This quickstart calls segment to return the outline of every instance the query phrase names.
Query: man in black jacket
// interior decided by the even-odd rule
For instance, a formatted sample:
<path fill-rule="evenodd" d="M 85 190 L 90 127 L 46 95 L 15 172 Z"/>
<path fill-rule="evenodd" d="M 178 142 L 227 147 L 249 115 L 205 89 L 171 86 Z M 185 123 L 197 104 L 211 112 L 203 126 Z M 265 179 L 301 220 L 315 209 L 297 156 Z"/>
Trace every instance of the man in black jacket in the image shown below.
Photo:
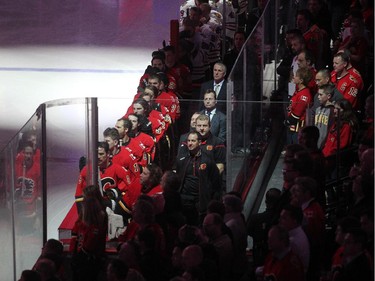
<path fill-rule="evenodd" d="M 203 151 L 200 146 L 201 142 L 201 135 L 197 132 L 190 132 L 187 139 L 187 144 L 188 150 L 177 158 L 176 171 L 181 180 L 181 185 L 179 190 L 181 195 L 183 209 L 183 213 L 186 217 L 188 224 L 197 225 L 202 222 L 207 210 L 207 206 L 210 200 L 212 199 L 220 197 L 221 189 L 219 171 L 213 159 Z"/>

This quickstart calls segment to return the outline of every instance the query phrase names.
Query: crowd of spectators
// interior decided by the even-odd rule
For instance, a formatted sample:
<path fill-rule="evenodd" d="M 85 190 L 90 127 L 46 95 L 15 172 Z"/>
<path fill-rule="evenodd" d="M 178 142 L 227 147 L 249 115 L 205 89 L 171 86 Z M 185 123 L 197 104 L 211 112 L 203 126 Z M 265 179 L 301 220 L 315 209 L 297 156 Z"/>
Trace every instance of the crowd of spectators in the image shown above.
<path fill-rule="evenodd" d="M 282 44 L 277 48 L 279 84 L 270 100 L 290 101 L 285 122 L 288 137 L 283 157 L 283 185 L 269 189 L 266 194 L 266 211 L 252 216 L 245 222 L 241 194 L 226 191 L 226 80 L 249 33 L 249 29 L 264 9 L 265 2 L 227 1 L 224 9 L 222 1 L 189 0 L 182 5 L 178 46 L 167 46 L 152 53 L 151 62 L 142 77 L 131 105 L 114 124 L 103 132 L 103 141 L 98 143 L 99 186 L 86 186 L 87 166 L 80 162 L 80 173 L 75 195 L 79 218 L 73 227 L 70 245 L 71 263 L 69 269 L 62 267 L 63 253 L 60 241 L 48 240 L 33 269 L 22 272 L 21 280 L 68 280 L 68 270 L 73 280 L 272 280 L 355 280 L 373 280 L 374 229 L 373 222 L 374 189 L 373 110 L 373 2 L 364 0 L 345 1 L 346 10 L 333 0 L 326 4 L 323 0 L 296 1 L 281 1 Z M 107 255 L 105 249 L 109 231 L 113 242 L 117 243 L 117 254 Z M 108 227 L 112 215 L 121 217 L 122 232 Z M 252 255 L 247 255 L 247 236 L 253 237 Z M 230 50 L 222 57 L 222 47 L 230 45 Z M 180 104 L 181 99 L 189 99 L 190 103 Z M 285 10 L 296 12 L 285 17 Z M 333 179 L 337 185 L 327 189 Z M 242 146 L 234 152 L 246 152 Z"/>

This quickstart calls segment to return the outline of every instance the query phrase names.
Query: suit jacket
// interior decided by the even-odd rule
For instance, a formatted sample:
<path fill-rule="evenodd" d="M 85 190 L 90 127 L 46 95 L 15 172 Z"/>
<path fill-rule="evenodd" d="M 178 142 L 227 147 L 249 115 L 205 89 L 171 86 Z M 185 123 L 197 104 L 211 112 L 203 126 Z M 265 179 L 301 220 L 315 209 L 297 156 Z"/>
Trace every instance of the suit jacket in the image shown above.
<path fill-rule="evenodd" d="M 210 130 L 213 135 L 219 138 L 225 143 L 226 141 L 226 115 L 220 111 L 216 108 L 216 112 L 215 113 L 212 117 L 211 122 L 211 126 Z M 205 110 L 203 110 L 199 113 L 204 114 L 205 114 Z"/>
<path fill-rule="evenodd" d="M 223 113 L 226 114 L 226 108 L 227 106 L 225 101 L 227 100 L 226 95 L 227 97 L 227 82 L 225 79 L 220 89 L 220 91 L 216 99 L 217 99 L 218 103 L 217 104 L 217 109 Z M 204 108 L 203 100 L 204 96 L 204 93 L 209 89 L 214 89 L 214 80 L 210 80 L 201 84 L 200 97 L 201 104 L 200 109 L 201 110 L 205 109 Z"/>

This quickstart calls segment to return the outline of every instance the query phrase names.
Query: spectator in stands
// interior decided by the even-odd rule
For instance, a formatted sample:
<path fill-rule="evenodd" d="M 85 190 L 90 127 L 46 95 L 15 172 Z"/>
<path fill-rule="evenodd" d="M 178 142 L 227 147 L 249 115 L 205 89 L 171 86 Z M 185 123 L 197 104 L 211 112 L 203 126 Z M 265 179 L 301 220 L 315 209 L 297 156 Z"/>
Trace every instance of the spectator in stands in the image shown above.
<path fill-rule="evenodd" d="M 119 259 L 120 259 L 125 262 L 129 269 L 128 271 L 127 280 L 130 281 L 134 280 L 143 281 L 145 280 L 140 272 L 140 264 L 139 266 L 140 258 L 140 252 L 138 243 L 134 240 L 130 240 L 121 244 L 120 247 L 118 255 Z"/>
<path fill-rule="evenodd" d="M 49 239 L 44 245 L 42 249 L 41 254 L 33 267 L 34 271 L 39 260 L 43 259 L 47 259 L 51 260 L 54 264 L 56 271 L 56 276 L 60 278 L 63 277 L 63 272 L 62 265 L 64 261 L 63 252 L 63 245 L 59 240 L 53 239 Z"/>
<path fill-rule="evenodd" d="M 370 149 L 366 149 L 361 155 L 360 162 L 360 167 L 361 175 L 368 177 L 374 176 L 374 148 L 368 148 Z"/>
<path fill-rule="evenodd" d="M 163 52 L 165 53 L 166 74 L 174 77 L 176 81 L 177 85 L 176 92 L 180 95 L 185 96 L 187 95 L 183 93 L 191 94 L 192 87 L 192 83 L 190 69 L 186 65 L 182 63 L 177 59 L 175 47 L 170 45 L 163 48 Z"/>
<path fill-rule="evenodd" d="M 208 53 L 208 58 L 211 70 L 213 68 L 214 64 L 220 61 L 221 57 L 221 44 L 222 22 L 222 15 L 216 11 L 211 9 L 210 3 L 202 3 L 198 6 L 201 11 L 200 26 L 200 31 L 203 37 L 207 38 L 210 46 Z"/>
<path fill-rule="evenodd" d="M 139 244 L 140 256 L 140 267 L 142 274 L 147 281 L 162 281 L 166 280 L 167 276 L 167 271 L 166 264 L 164 258 L 165 252 L 161 251 L 160 244 L 159 246 L 160 238 L 159 233 L 156 232 L 154 228 L 147 227 L 139 229 L 137 233 L 136 238 Z"/>
<path fill-rule="evenodd" d="M 359 280 L 368 281 L 373 280 L 373 274 L 372 265 L 373 263 L 365 251 L 366 238 L 366 234 L 363 230 L 359 229 L 350 229 L 346 234 L 344 238 L 344 256 L 341 270 L 338 274 L 336 280 L 340 281 Z"/>
<path fill-rule="evenodd" d="M 221 141 L 225 143 L 226 139 L 226 116 L 221 111 L 216 108 L 217 106 L 216 94 L 214 90 L 210 89 L 208 89 L 204 95 L 204 100 L 203 98 L 204 105 L 204 109 L 199 113 L 207 115 L 210 119 L 210 131 L 214 136 L 218 137 Z"/>
<path fill-rule="evenodd" d="M 353 112 L 352 107 L 350 102 L 346 100 L 342 100 L 335 104 L 335 120 L 328 133 L 326 142 L 322 150 L 325 157 L 328 157 L 337 153 L 338 149 L 342 149 L 349 146 L 352 142 L 355 134 L 357 130 L 357 119 Z"/>
<path fill-rule="evenodd" d="M 315 58 L 313 56 L 312 52 L 306 49 L 300 52 L 297 57 L 297 62 L 298 68 L 307 68 L 311 73 L 311 78 L 307 85 L 307 86 L 310 90 L 312 96 L 314 96 L 317 92 L 318 87 L 317 87 L 316 83 L 315 78 L 317 72 L 315 68 L 314 63 Z"/>
<path fill-rule="evenodd" d="M 298 62 L 297 64 L 298 55 L 300 52 L 306 49 L 306 45 L 305 40 L 302 34 L 302 32 L 298 33 L 296 31 L 290 40 L 290 44 L 292 53 L 294 56 L 291 63 L 291 68 L 290 66 L 291 71 L 289 71 L 289 80 L 287 81 L 291 81 L 295 75 L 297 70 L 298 70 Z M 293 92 L 288 92 L 289 96 L 293 95 Z"/>
<path fill-rule="evenodd" d="M 56 269 L 54 262 L 52 260 L 45 258 L 41 258 L 43 259 L 39 259 L 35 265 L 35 271 L 39 273 L 41 278 L 41 281 L 60 281 L 60 280 L 56 275 L 57 272 Z M 88 280 L 86 279 L 80 279 L 83 280 Z"/>
<path fill-rule="evenodd" d="M 364 115 L 365 113 L 364 119 L 362 122 L 363 127 L 359 136 L 360 136 L 364 139 L 368 139 L 369 141 L 373 143 L 374 141 L 374 95 L 372 94 L 366 98 L 364 109 Z"/>
<path fill-rule="evenodd" d="M 176 173 L 170 170 L 163 172 L 163 174 L 160 184 L 163 190 L 163 192 L 171 190 L 176 191 L 178 191 L 180 184 L 180 179 Z"/>
<path fill-rule="evenodd" d="M 285 36 L 285 46 L 281 46 L 279 55 L 281 58 L 281 62 L 276 70 L 279 76 L 278 85 L 278 89 L 272 93 L 272 100 L 282 100 L 288 96 L 288 84 L 291 79 L 291 70 L 292 64 L 296 58 L 296 54 L 294 52 L 298 50 L 292 49 L 292 40 L 298 37 L 299 39 L 304 40 L 301 31 L 297 29 L 291 29 L 286 31 Z M 296 45 L 298 41 L 293 43 Z M 298 65 L 294 62 L 295 66 Z M 304 45 L 302 49 L 305 49 Z"/>
<path fill-rule="evenodd" d="M 373 193 L 374 195 L 373 188 L 374 181 L 365 176 L 357 175 L 353 181 L 352 186 L 352 195 L 351 200 L 348 205 L 348 215 L 353 216 L 360 218 L 360 216 L 366 209 L 370 209 L 374 204 Z"/>
<path fill-rule="evenodd" d="M 362 92 L 365 86 L 364 84 L 365 82 L 362 77 L 362 76 L 358 70 L 352 66 L 350 59 L 351 53 L 348 49 L 341 49 L 336 53 L 344 53 L 347 57 L 348 55 L 349 59 L 346 69 L 352 77 L 351 79 L 353 79 L 356 83 L 358 91 L 358 92 Z M 363 99 L 364 97 L 365 96 L 361 94 L 359 97 L 360 99 L 358 103 L 359 103 L 361 106 L 364 101 Z M 368 83 L 368 81 L 366 86 L 367 88 Z"/>
<path fill-rule="evenodd" d="M 247 18 L 246 29 L 246 35 L 249 36 L 255 27 L 263 13 L 265 6 L 267 3 L 267 1 L 259 0 L 254 2 L 252 9 L 248 12 Z"/>
<path fill-rule="evenodd" d="M 146 195 L 141 195 L 138 199 L 133 207 L 133 210 L 132 214 L 133 218 L 126 229 L 124 233 L 119 237 L 119 241 L 128 241 L 136 237 L 139 232 L 143 229 L 148 229 L 152 231 L 155 235 L 155 249 L 163 255 L 165 255 L 166 247 L 165 236 L 163 231 L 160 225 L 155 222 L 155 209 L 152 198 Z"/>
<path fill-rule="evenodd" d="M 319 137 L 317 145 L 320 150 L 324 147 L 328 133 L 334 121 L 334 105 L 331 100 L 333 94 L 334 86 L 329 84 L 319 87 L 318 94 L 318 98 L 320 105 L 315 111 L 315 117 L 314 124 L 319 130 Z"/>
<path fill-rule="evenodd" d="M 221 14 L 224 20 L 226 21 L 223 20 L 223 26 L 225 22 L 225 25 L 223 28 L 225 31 L 226 41 L 229 43 L 233 42 L 234 37 L 235 38 L 237 27 L 237 23 L 236 10 L 234 7 L 233 3 L 224 1 L 222 0 L 214 0 L 209 3 L 211 4 L 212 10 L 213 10 L 218 12 L 217 17 Z"/>
<path fill-rule="evenodd" d="M 266 209 L 264 212 L 256 214 L 252 214 L 249 218 L 247 225 L 248 225 L 248 233 L 253 239 L 253 258 L 255 266 L 259 266 L 263 265 L 266 256 L 268 252 L 267 239 L 268 232 L 272 225 L 276 223 L 278 218 L 277 207 L 281 194 L 280 190 L 276 188 L 271 188 L 266 192 L 265 199 Z"/>
<path fill-rule="evenodd" d="M 222 63 L 216 63 L 213 68 L 213 80 L 207 81 L 209 82 L 202 83 L 200 91 L 200 98 L 201 102 L 200 109 L 203 109 L 204 107 L 203 103 L 204 95 L 208 89 L 212 89 L 215 91 L 216 95 L 216 100 L 218 101 L 217 108 L 219 110 L 225 114 L 226 114 L 226 109 L 227 89 L 227 83 L 225 79 L 225 78 L 227 71 L 226 66 Z"/>
<path fill-rule="evenodd" d="M 323 86 L 324 85 L 329 85 L 329 84 L 333 85 L 330 81 L 330 71 L 327 69 L 322 69 L 317 72 L 315 76 L 315 81 L 318 88 Z M 316 107 L 317 109 L 320 105 L 320 104 L 317 93 L 313 97 L 313 104 L 309 107 L 307 125 L 314 125 Z M 331 99 L 332 102 L 336 102 L 342 100 L 343 96 L 339 90 L 335 87 L 334 87 Z"/>
<path fill-rule="evenodd" d="M 182 252 L 182 265 L 184 270 L 189 270 L 195 268 L 199 268 L 203 269 L 206 281 L 212 281 L 219 280 L 219 275 L 217 261 L 217 254 L 213 246 L 201 240 L 200 236 L 206 240 L 208 238 L 203 235 L 203 233 L 200 234 L 196 233 L 202 231 L 198 228 L 195 229 L 190 226 L 182 227 L 183 232 L 188 231 L 184 234 L 185 238 L 179 240 L 184 242 L 190 241 L 187 245 Z M 189 239 L 184 239 L 190 236 Z M 194 233 L 190 232 L 193 231 Z M 198 236 L 195 235 L 198 234 Z"/>
<path fill-rule="evenodd" d="M 247 263 L 246 251 L 247 245 L 247 229 L 245 220 L 242 213 L 243 207 L 242 200 L 235 195 L 229 194 L 223 195 L 223 201 L 225 208 L 224 222 L 227 227 L 231 230 L 233 245 L 234 252 L 233 267 L 233 279 L 238 278 L 242 276 L 246 267 Z"/>
<path fill-rule="evenodd" d="M 106 275 L 107 277 L 107 281 L 124 281 L 128 280 L 127 278 L 129 270 L 129 268 L 126 263 L 122 260 L 117 258 L 110 261 L 107 267 Z"/>
<path fill-rule="evenodd" d="M 224 217 L 226 212 L 226 208 L 223 202 L 215 199 L 214 199 L 210 201 L 207 207 L 207 214 L 214 213 L 215 213 L 219 214 L 222 218 L 224 221 Z M 222 230 L 224 234 L 226 234 L 231 238 L 232 242 L 233 243 L 234 243 L 234 239 L 233 237 L 232 230 L 224 223 L 222 226 L 223 230 Z"/>
<path fill-rule="evenodd" d="M 182 200 L 183 212 L 186 217 L 189 224 L 198 225 L 200 218 L 201 222 L 206 212 L 208 202 L 215 197 L 219 193 L 221 193 L 221 189 L 219 171 L 214 161 L 210 156 L 203 152 L 200 146 L 201 144 L 201 137 L 199 133 L 195 132 L 190 132 L 187 139 L 187 145 L 188 151 L 177 158 L 176 167 L 176 171 L 181 179 L 181 186 L 179 190 L 180 191 Z"/>
<path fill-rule="evenodd" d="M 298 10 L 296 21 L 296 27 L 302 31 L 305 41 L 306 45 L 306 49 L 310 50 L 313 54 L 316 60 L 316 68 L 319 69 L 326 67 L 329 61 L 330 53 L 329 43 L 329 39 L 326 31 L 320 28 L 315 24 L 311 20 L 312 16 L 308 9 Z"/>
<path fill-rule="evenodd" d="M 185 40 L 191 44 L 191 48 L 190 57 L 192 65 L 192 69 L 191 73 L 192 77 L 192 83 L 200 84 L 206 80 L 207 71 L 209 70 L 208 52 L 209 50 L 209 41 L 203 37 L 198 28 L 200 22 L 198 22 L 189 18 L 183 18 L 183 27 L 179 37 L 180 39 Z M 196 9 L 200 12 L 200 9 Z"/>
<path fill-rule="evenodd" d="M 309 153 L 306 149 L 303 149 L 303 150 L 296 152 L 294 156 L 294 159 L 297 161 L 299 168 L 298 168 L 304 176 L 311 176 L 311 178 L 313 174 L 312 167 L 313 166 L 311 157 Z"/>
<path fill-rule="evenodd" d="M 317 145 L 319 137 L 319 129 L 314 126 L 305 126 L 300 132 L 298 136 L 298 140 L 299 144 L 305 147 L 312 160 L 312 165 L 311 174 L 313 178 L 317 181 L 317 200 L 323 207 L 326 203 L 325 196 L 325 169 L 321 168 L 325 166 L 325 159 L 323 154 L 320 149 L 318 149 Z"/>
<path fill-rule="evenodd" d="M 203 223 L 203 227 L 204 233 L 209 237 L 209 242 L 213 245 L 217 252 L 219 257 L 219 262 L 220 280 L 230 280 L 232 275 L 232 271 L 234 255 L 234 250 L 231 239 L 228 235 L 223 233 L 222 229 L 223 220 L 219 214 L 214 213 L 210 213 L 205 216 Z"/>
<path fill-rule="evenodd" d="M 182 263 L 185 270 L 193 269 L 194 268 L 201 267 L 203 262 L 204 256 L 203 252 L 200 246 L 198 245 L 189 245 L 183 250 L 182 255 Z"/>
<path fill-rule="evenodd" d="M 299 176 L 301 176 L 301 171 L 299 165 L 298 166 L 299 163 L 296 159 L 293 158 L 289 159 L 285 159 L 283 163 L 283 167 L 282 171 L 283 175 L 283 184 L 280 198 L 277 204 L 276 212 L 277 214 L 277 219 L 280 214 L 281 211 L 284 206 L 290 204 L 290 193 L 291 189 L 294 184 L 294 179 Z"/>
<path fill-rule="evenodd" d="M 334 55 L 333 62 L 333 70 L 331 74 L 331 80 L 335 85 L 338 90 L 342 93 L 343 97 L 351 103 L 353 108 L 356 109 L 358 105 L 359 91 L 360 86 L 357 79 L 348 72 L 347 68 L 350 62 L 350 58 L 347 53 L 341 52 Z"/>
<path fill-rule="evenodd" d="M 288 128 L 287 133 L 287 144 L 293 144 L 297 143 L 298 132 L 301 128 L 305 126 L 306 111 L 311 100 L 311 95 L 310 90 L 306 87 L 311 78 L 311 74 L 309 70 L 305 68 L 302 68 L 297 70 L 296 74 L 293 79 L 296 86 L 296 90 L 294 94 L 290 100 L 290 104 L 288 108 L 288 116 L 285 123 Z"/>
<path fill-rule="evenodd" d="M 318 141 L 319 137 L 319 130 L 317 127 L 313 126 L 306 126 L 301 129 L 301 130 L 298 135 L 298 144 L 299 144 L 306 148 L 309 152 L 314 153 L 318 152 L 319 150 L 317 146 Z"/>
<path fill-rule="evenodd" d="M 183 273 L 181 278 L 184 280 L 191 280 L 193 281 L 206 280 L 205 278 L 205 274 L 202 268 L 197 267 L 195 268 L 189 269 L 183 272 Z"/>
<path fill-rule="evenodd" d="M 330 280 L 336 280 L 337 276 L 342 269 L 343 264 L 344 252 L 344 239 L 346 235 L 350 229 L 356 229 L 360 228 L 360 224 L 358 219 L 354 217 L 347 216 L 337 221 L 337 225 L 335 233 L 335 242 L 339 245 L 332 257 L 330 270 L 328 276 L 324 276 Z"/>
<path fill-rule="evenodd" d="M 365 27 L 362 19 L 358 18 L 352 18 L 350 25 L 350 35 L 340 44 L 339 49 L 346 49 L 350 51 L 350 61 L 354 68 L 364 75 L 366 71 L 365 70 L 365 61 L 367 53 L 368 43 L 368 39 L 365 33 Z"/>
<path fill-rule="evenodd" d="M 309 265 L 310 253 L 310 248 L 309 241 L 302 227 L 303 214 L 301 208 L 289 205 L 286 205 L 282 210 L 280 214 L 279 225 L 285 228 L 289 233 L 289 237 L 290 245 L 292 250 L 300 259 L 303 265 L 305 274 L 307 273 Z"/>
<path fill-rule="evenodd" d="M 328 39 L 332 39 L 331 17 L 331 15 L 328 9 L 326 2 L 321 0 L 308 0 L 308 9 L 311 14 L 311 22 L 315 23 L 319 28 L 324 30 L 327 32 L 328 38 Z"/>
<path fill-rule="evenodd" d="M 366 75 L 366 58 L 368 50 L 368 40 L 365 36 L 364 24 L 362 19 L 356 18 L 352 18 L 350 25 L 350 35 L 339 45 L 339 49 L 348 49 L 350 52 L 350 61 L 354 68 L 359 71 L 362 75 Z"/>
<path fill-rule="evenodd" d="M 315 198 L 316 194 L 317 185 L 315 180 L 309 177 L 299 177 L 295 179 L 295 183 L 291 190 L 291 204 L 298 207 L 301 207 L 304 215 L 302 226 L 308 237 L 310 242 L 310 262 L 308 275 L 313 279 L 317 276 L 321 267 L 323 254 L 324 242 L 325 216 L 322 207 Z"/>
<path fill-rule="evenodd" d="M 107 231 L 108 218 L 100 203 L 96 198 L 91 197 L 84 200 L 82 211 L 72 230 L 72 238 L 70 244 L 70 249 L 73 253 L 72 262 L 73 280 L 95 280 L 98 276 L 100 271 L 102 259 L 105 253 L 105 247 Z"/>
<path fill-rule="evenodd" d="M 267 256 L 263 267 L 257 269 L 257 273 L 264 279 L 261 280 L 268 280 L 268 278 L 274 278 L 275 280 L 286 281 L 297 281 L 304 280 L 304 271 L 302 263 L 296 254 L 294 254 L 290 247 L 289 236 L 288 231 L 284 228 L 280 226 L 273 226 L 268 233 L 268 244 L 270 252 Z"/>
<path fill-rule="evenodd" d="M 330 6 L 328 6 L 331 16 L 331 24 L 333 36 L 332 38 L 333 40 L 340 36 L 340 32 L 341 26 L 349 10 L 351 2 L 353 1 L 349 0 L 343 0 L 345 1 L 338 0 L 334 0 L 327 3 Z"/>
<path fill-rule="evenodd" d="M 42 280 L 39 273 L 33 270 L 23 270 L 21 274 L 20 279 L 17 281 L 42 281 Z"/>
<path fill-rule="evenodd" d="M 178 230 L 186 223 L 186 219 L 182 212 L 182 208 L 181 197 L 180 193 L 176 190 L 170 188 L 166 189 L 163 188 L 163 195 L 165 203 L 162 215 L 163 217 L 163 224 L 161 224 L 166 238 L 166 245 L 168 254 L 172 254 L 173 247 L 174 247 L 177 240 L 178 234 Z"/>
<path fill-rule="evenodd" d="M 297 152 L 305 150 L 305 147 L 303 145 L 299 144 L 289 144 L 291 145 L 287 145 L 285 149 L 285 152 L 281 153 L 284 155 L 284 163 L 290 160 L 295 159 L 295 156 Z"/>
<path fill-rule="evenodd" d="M 223 61 L 224 65 L 226 65 L 227 69 L 226 77 L 228 77 L 242 48 L 246 40 L 245 32 L 241 31 L 237 31 L 234 35 L 234 41 L 233 48 L 228 51 L 225 55 Z"/>
<path fill-rule="evenodd" d="M 373 260 L 374 256 L 374 211 L 372 206 L 370 209 L 364 210 L 360 216 L 361 229 L 366 233 L 367 237 L 366 249 L 369 254 L 370 254 Z"/>

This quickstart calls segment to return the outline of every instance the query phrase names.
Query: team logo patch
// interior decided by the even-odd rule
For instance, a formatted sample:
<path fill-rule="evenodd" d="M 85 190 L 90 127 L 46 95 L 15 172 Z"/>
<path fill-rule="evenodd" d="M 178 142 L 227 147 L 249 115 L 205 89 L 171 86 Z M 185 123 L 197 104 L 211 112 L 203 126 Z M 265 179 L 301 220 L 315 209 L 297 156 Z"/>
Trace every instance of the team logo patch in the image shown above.
<path fill-rule="evenodd" d="M 207 145 L 206 148 L 208 151 L 212 151 L 213 150 L 213 146 L 211 145 Z"/>
<path fill-rule="evenodd" d="M 207 166 L 206 163 L 204 163 L 200 165 L 200 170 L 205 170 Z"/>

